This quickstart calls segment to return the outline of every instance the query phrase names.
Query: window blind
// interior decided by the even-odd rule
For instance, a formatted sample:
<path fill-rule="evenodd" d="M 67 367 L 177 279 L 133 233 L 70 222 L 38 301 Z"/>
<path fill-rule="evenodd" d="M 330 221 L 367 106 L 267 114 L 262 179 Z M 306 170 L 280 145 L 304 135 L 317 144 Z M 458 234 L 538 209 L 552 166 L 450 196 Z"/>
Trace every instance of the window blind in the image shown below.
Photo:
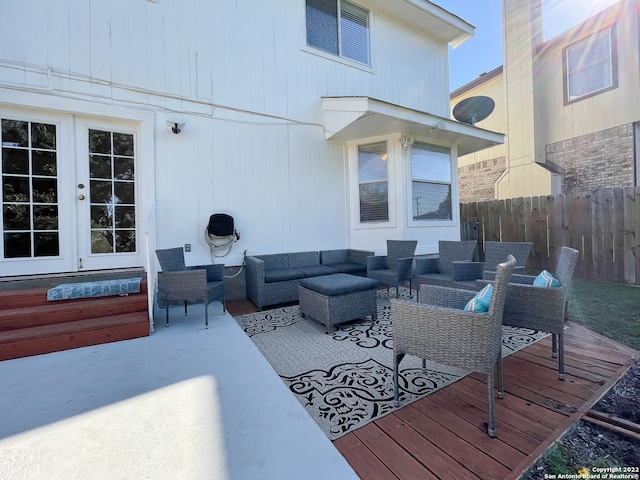
<path fill-rule="evenodd" d="M 566 51 L 567 71 L 568 99 L 572 100 L 613 86 L 611 30 L 609 29 L 594 36 L 580 43 L 570 47 Z"/>

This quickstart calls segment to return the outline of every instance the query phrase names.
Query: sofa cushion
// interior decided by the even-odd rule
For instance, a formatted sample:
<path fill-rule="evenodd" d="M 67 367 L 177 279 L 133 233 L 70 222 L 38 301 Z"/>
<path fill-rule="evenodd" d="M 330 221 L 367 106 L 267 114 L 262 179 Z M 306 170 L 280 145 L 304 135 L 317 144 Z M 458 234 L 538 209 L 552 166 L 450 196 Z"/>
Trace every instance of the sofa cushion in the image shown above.
<path fill-rule="evenodd" d="M 320 251 L 320 260 L 322 264 L 327 265 L 348 262 L 349 260 L 349 250 L 345 249 L 340 249 L 336 250 L 330 250 Z"/>
<path fill-rule="evenodd" d="M 338 273 L 337 269 L 328 266 L 322 265 L 314 265 L 310 266 L 297 267 L 296 269 L 302 272 L 305 277 L 311 277 L 327 275 Z"/>
<path fill-rule="evenodd" d="M 354 274 L 355 273 L 366 273 L 367 269 L 366 265 L 361 264 L 353 262 L 346 262 L 342 263 L 337 263 L 327 264 L 326 266 L 333 268 L 337 270 L 342 273 Z"/>
<path fill-rule="evenodd" d="M 378 282 L 373 279 L 338 273 L 330 276 L 323 276 L 305 279 L 299 284 L 303 287 L 328 296 L 332 296 L 374 289 L 378 287 Z"/>
<path fill-rule="evenodd" d="M 296 252 L 288 254 L 288 268 L 308 267 L 306 266 L 320 265 L 319 252 L 315 251 L 311 251 L 307 252 Z"/>
<path fill-rule="evenodd" d="M 304 278 L 304 274 L 302 271 L 294 269 L 275 269 L 273 270 L 265 270 L 265 283 L 269 283 L 285 281 Z"/>
<path fill-rule="evenodd" d="M 256 257 L 263 261 L 265 270 L 269 270 L 286 269 L 289 267 L 287 254 L 270 254 L 266 255 L 261 255 Z"/>

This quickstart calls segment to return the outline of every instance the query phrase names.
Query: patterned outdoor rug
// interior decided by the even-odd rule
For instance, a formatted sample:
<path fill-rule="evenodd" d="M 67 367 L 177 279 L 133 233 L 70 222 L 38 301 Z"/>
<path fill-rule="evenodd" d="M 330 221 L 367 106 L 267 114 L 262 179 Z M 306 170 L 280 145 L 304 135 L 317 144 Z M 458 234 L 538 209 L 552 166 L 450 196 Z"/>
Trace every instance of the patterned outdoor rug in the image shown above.
<path fill-rule="evenodd" d="M 236 321 L 250 337 L 285 383 L 327 435 L 332 440 L 393 411 L 393 345 L 389 294 L 394 295 L 396 290 L 391 289 L 388 295 L 385 289 L 378 292 L 378 314 L 375 323 L 368 318 L 339 325 L 335 332 L 326 333 L 326 328 L 318 322 L 300 317 L 297 305 L 237 317 Z M 467 372 L 429 362 L 425 372 L 422 368 L 420 359 L 407 355 L 400 365 L 400 399 L 402 407 L 462 378 Z M 507 355 L 545 337 L 546 333 L 511 327 L 503 327 L 503 355 Z M 409 289 L 401 288 L 401 297 L 409 298 Z"/>

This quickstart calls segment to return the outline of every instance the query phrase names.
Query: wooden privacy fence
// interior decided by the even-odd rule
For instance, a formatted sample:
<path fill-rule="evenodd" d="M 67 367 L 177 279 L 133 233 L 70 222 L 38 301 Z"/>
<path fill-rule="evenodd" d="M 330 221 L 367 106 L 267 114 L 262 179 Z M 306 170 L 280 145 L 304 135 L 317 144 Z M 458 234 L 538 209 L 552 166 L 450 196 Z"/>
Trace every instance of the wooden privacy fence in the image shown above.
<path fill-rule="evenodd" d="M 576 277 L 630 284 L 640 284 L 640 187 L 603 189 L 581 194 L 568 194 L 468 203 L 460 205 L 462 239 L 477 239 L 481 253 L 484 241 L 530 241 L 534 244 L 528 266 L 536 270 L 547 269 L 553 271 L 561 246 L 567 246 L 580 250 L 580 257 L 575 273 Z"/>

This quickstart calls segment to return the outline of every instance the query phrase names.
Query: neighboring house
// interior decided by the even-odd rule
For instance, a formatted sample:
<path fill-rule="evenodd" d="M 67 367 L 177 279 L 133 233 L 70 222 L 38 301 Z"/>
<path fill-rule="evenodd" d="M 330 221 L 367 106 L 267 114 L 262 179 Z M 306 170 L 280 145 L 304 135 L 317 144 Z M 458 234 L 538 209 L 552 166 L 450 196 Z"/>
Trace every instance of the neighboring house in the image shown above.
<path fill-rule="evenodd" d="M 514 2 L 504 0 L 503 4 L 504 32 L 504 65 L 484 75 L 451 93 L 451 109 L 465 98 L 482 95 L 492 97 L 496 105 L 494 113 L 485 120 L 477 123 L 480 127 L 506 133 L 505 144 L 459 158 L 460 201 L 465 202 L 565 193 L 585 192 L 600 188 L 640 186 L 640 2 L 636 0 L 623 0 L 553 39 L 542 43 L 541 0 L 530 0 Z"/>
<path fill-rule="evenodd" d="M 448 47 L 471 38 L 474 28 L 456 16 L 425 0 L 239 0 L 234 2 L 203 0 L 71 0 L 64 2 L 29 0 L 6 5 L 0 18 L 0 107 L 2 151 L 2 235 L 0 239 L 0 277 L 8 276 L 142 266 L 155 272 L 155 249 L 189 244 L 188 265 L 212 262 L 204 231 L 211 213 L 231 214 L 241 237 L 228 256 L 215 261 L 241 266 L 244 251 L 249 254 L 351 247 L 385 252 L 387 239 L 418 239 L 418 253 L 436 252 L 438 239 L 459 239 L 457 158 L 503 142 L 503 135 L 449 120 Z"/>

